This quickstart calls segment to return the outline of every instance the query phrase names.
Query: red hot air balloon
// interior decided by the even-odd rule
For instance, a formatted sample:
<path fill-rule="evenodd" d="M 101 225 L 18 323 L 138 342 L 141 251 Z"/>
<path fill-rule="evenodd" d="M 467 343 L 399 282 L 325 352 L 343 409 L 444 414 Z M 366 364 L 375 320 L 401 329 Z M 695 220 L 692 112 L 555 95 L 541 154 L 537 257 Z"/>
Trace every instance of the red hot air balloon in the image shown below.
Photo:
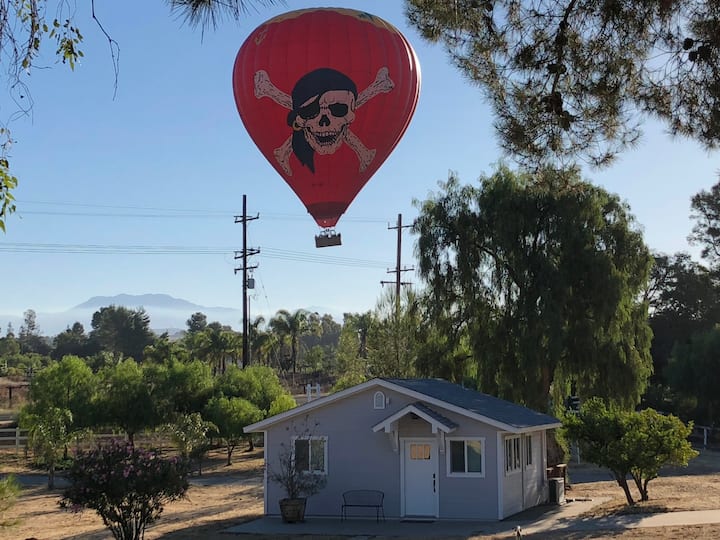
<path fill-rule="evenodd" d="M 399 31 L 381 18 L 361 11 L 335 8 L 319 8 L 294 11 L 273 18 L 256 28 L 240 48 L 234 64 L 233 87 L 237 107 L 246 129 L 263 154 L 299 197 L 315 220 L 326 231 L 320 236 L 318 246 L 339 244 L 339 236 L 331 231 L 357 194 L 390 154 L 406 130 L 418 100 L 420 83 L 420 68 L 412 47 Z"/>

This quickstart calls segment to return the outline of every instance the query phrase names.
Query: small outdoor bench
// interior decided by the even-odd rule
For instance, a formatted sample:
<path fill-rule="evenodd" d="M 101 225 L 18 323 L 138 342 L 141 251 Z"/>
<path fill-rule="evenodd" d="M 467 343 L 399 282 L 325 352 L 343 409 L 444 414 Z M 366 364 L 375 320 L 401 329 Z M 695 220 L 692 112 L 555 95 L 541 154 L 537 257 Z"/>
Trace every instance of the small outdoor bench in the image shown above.
<path fill-rule="evenodd" d="M 374 508 L 376 513 L 376 521 L 379 521 L 380 517 L 385 520 L 383 505 L 384 496 L 384 492 L 377 490 L 351 490 L 343 493 L 343 502 L 341 510 L 341 520 L 347 519 L 347 509 L 352 507 L 365 508 Z"/>

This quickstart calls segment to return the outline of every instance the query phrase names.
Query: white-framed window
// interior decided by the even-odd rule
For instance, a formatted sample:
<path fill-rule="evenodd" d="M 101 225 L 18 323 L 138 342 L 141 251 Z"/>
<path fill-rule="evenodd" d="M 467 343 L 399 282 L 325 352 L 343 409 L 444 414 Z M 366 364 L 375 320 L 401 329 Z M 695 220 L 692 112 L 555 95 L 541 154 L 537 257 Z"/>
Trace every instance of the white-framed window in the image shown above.
<path fill-rule="evenodd" d="M 309 473 L 318 474 L 327 474 L 327 446 L 328 438 L 325 436 L 311 436 L 309 437 L 293 437 L 292 441 L 293 455 L 296 469 Z"/>
<path fill-rule="evenodd" d="M 532 435 L 526 435 L 524 439 L 525 441 L 525 468 L 531 468 L 534 466 L 533 459 L 533 439 Z"/>
<path fill-rule="evenodd" d="M 447 472 L 447 476 L 452 477 L 485 477 L 485 438 L 447 438 L 447 449 L 446 454 Z"/>
<path fill-rule="evenodd" d="M 373 398 L 373 405 L 374 409 L 385 409 L 386 399 L 384 393 L 380 391 L 375 391 Z"/>
<path fill-rule="evenodd" d="M 505 438 L 505 471 L 506 475 L 521 471 L 521 444 L 520 435 L 516 436 L 509 436 Z"/>

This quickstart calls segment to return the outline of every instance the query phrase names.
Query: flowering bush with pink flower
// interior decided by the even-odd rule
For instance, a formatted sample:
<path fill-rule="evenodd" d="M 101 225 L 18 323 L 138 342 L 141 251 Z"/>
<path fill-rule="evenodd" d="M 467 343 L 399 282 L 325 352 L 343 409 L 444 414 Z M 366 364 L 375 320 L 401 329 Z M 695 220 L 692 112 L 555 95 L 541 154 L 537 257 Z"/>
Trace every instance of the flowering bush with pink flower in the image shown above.
<path fill-rule="evenodd" d="M 92 450 L 78 452 L 68 473 L 70 485 L 64 492 L 60 505 L 76 511 L 88 508 L 96 511 L 117 540 L 139 540 L 143 538 L 146 527 L 161 515 L 165 503 L 184 497 L 188 486 L 187 478 L 189 467 L 187 460 L 178 457 L 164 458 L 158 450 L 137 448 L 124 441 L 111 441 Z"/>

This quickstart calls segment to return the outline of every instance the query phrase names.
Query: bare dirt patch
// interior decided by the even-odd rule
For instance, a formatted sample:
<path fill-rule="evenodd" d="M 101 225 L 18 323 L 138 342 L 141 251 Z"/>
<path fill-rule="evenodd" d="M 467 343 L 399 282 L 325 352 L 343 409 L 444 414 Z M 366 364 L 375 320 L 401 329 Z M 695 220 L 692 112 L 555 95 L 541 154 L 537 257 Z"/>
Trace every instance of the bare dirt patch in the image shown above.
<path fill-rule="evenodd" d="M 229 535 L 222 531 L 262 514 L 262 449 L 251 453 L 236 450 L 231 467 L 225 467 L 225 453 L 220 449 L 212 452 L 205 464 L 202 477 L 194 477 L 186 499 L 167 505 L 159 521 L 147 530 L 146 539 L 191 540 L 260 540 L 268 537 L 256 535 Z M 704 452 L 689 468 L 669 472 L 649 484 L 650 500 L 631 509 L 626 508 L 622 491 L 614 482 L 605 480 L 573 484 L 566 494 L 571 498 L 590 498 L 611 497 L 608 502 L 595 508 L 582 519 L 589 519 L 633 512 L 646 512 L 713 509 L 720 508 L 720 453 Z M 42 540 L 76 539 L 103 540 L 110 538 L 99 517 L 91 510 L 76 514 L 59 509 L 61 490 L 48 491 L 45 485 L 25 488 L 20 500 L 4 518 L 17 521 L 15 526 L 0 528 L 0 537 L 9 540 L 23 540 L 31 538 Z M 621 531 L 557 532 L 550 531 L 522 537 L 533 540 L 594 540 L 599 539 L 684 540 L 693 539 L 714 540 L 720 538 L 720 524 L 710 525 L 635 529 Z M 21 473 L 28 471 L 28 463 L 23 456 L 15 456 L 7 452 L 0 455 L 0 471 Z M 443 540 L 497 540 L 514 538 L 513 534 L 448 538 Z M 308 536 L 285 536 L 285 540 L 309 540 Z M 321 540 L 343 540 L 342 536 L 324 536 Z"/>

